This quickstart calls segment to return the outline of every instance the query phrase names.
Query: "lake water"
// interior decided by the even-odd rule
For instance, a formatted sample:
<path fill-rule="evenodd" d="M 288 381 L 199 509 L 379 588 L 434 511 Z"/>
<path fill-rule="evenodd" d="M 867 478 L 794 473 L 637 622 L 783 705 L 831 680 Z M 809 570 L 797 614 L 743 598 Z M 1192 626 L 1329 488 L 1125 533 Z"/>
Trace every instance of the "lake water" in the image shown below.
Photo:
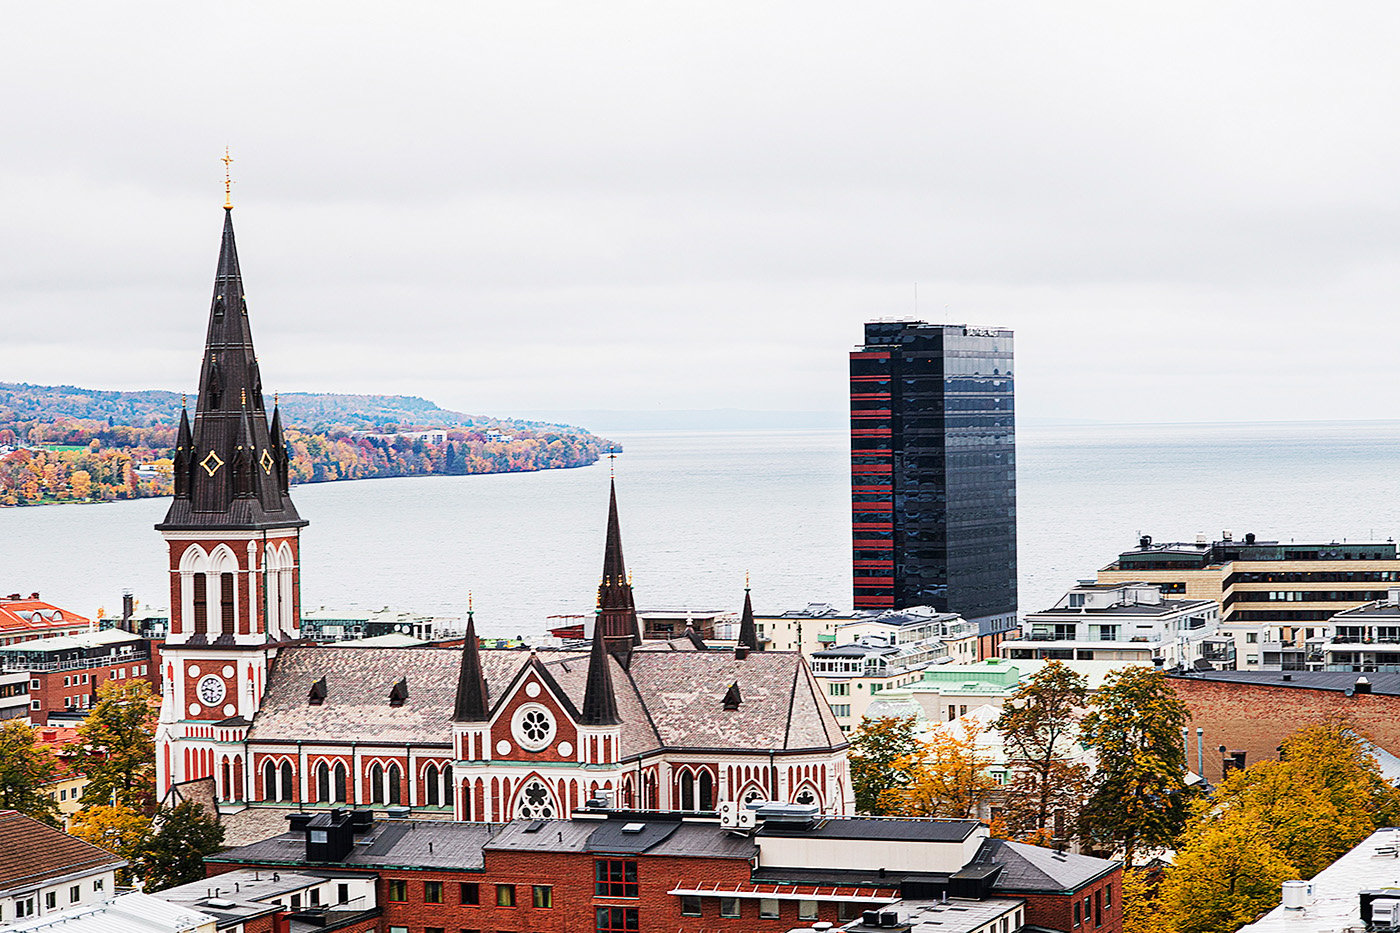
<path fill-rule="evenodd" d="M 1254 531 L 1261 539 L 1384 540 L 1396 534 L 1400 421 L 1197 425 L 1104 425 L 1022 428 L 1017 439 L 1021 611 L 1048 607 L 1077 579 L 1087 577 L 1146 532 L 1160 541 Z M 491 635 L 539 633 L 551 614 L 590 611 L 601 567 L 607 499 L 607 462 L 589 468 L 525 474 L 387 479 L 295 487 L 298 510 L 312 522 L 303 537 L 303 604 L 461 614 L 473 590 L 480 629 Z M 751 572 L 755 606 L 766 612 L 821 602 L 850 607 L 848 441 L 844 431 L 607 432 L 627 448 L 616 462 L 624 545 L 642 607 L 740 608 L 745 571 Z M 164 515 L 166 500 L 142 500 L 115 504 L 0 509 L 0 593 L 40 591 L 51 602 L 87 614 L 118 611 L 124 588 L 148 605 L 166 604 L 163 542 L 151 526 Z"/>

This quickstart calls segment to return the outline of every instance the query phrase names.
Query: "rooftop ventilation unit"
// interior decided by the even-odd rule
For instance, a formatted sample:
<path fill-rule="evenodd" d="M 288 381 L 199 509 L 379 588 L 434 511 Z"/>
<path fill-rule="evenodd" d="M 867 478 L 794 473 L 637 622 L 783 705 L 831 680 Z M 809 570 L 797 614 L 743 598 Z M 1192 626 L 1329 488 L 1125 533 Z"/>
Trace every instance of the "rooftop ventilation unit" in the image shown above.
<path fill-rule="evenodd" d="M 1297 880 L 1291 880 L 1282 882 L 1282 895 L 1281 906 L 1288 910 L 1300 910 L 1312 903 L 1314 895 L 1312 882 Z"/>
<path fill-rule="evenodd" d="M 622 832 L 625 834 L 640 834 L 647 828 L 645 823 L 634 823 L 626 823 L 622 828 Z"/>

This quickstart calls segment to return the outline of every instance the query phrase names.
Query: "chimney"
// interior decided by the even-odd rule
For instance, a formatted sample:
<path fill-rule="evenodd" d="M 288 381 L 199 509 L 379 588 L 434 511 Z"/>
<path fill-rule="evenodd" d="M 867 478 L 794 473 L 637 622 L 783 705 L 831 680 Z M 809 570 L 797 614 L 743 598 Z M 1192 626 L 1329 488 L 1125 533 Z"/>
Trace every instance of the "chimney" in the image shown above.
<path fill-rule="evenodd" d="M 1363 694 L 1372 694 L 1372 686 L 1369 680 L 1364 675 L 1356 679 L 1354 686 L 1354 694 L 1358 695 Z"/>

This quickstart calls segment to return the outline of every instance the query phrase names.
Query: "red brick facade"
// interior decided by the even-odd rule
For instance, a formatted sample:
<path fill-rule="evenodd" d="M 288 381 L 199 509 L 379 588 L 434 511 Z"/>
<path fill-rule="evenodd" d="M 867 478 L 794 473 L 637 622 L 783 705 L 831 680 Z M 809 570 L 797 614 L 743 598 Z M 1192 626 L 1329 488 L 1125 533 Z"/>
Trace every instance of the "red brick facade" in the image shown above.
<path fill-rule="evenodd" d="M 154 689 L 159 690 L 159 661 L 144 657 L 133 657 L 120 662 L 78 670 L 31 672 L 29 696 L 30 702 L 30 720 L 36 725 L 48 725 L 50 714 L 67 710 L 85 710 L 96 704 L 97 686 L 111 679 L 123 680 L 140 679 L 151 681 Z"/>
<path fill-rule="evenodd" d="M 1119 933 L 1122 928 L 1122 869 L 1116 869 L 1110 874 L 1094 882 L 1072 895 L 1005 892 L 1002 896 L 1023 898 L 1027 903 L 1026 924 L 1073 933 Z"/>
<path fill-rule="evenodd" d="M 1221 777 L 1220 745 L 1247 752 L 1246 764 L 1278 758 L 1278 748 L 1285 737 L 1301 728 L 1340 717 L 1346 718 L 1376 744 L 1389 750 L 1400 750 L 1400 697 L 1364 693 L 1348 697 L 1343 691 L 1318 689 L 1301 686 L 1230 683 L 1174 676 L 1169 681 L 1191 712 L 1188 764 L 1194 772 L 1198 762 L 1195 729 L 1202 728 L 1206 777 L 1213 782 Z"/>

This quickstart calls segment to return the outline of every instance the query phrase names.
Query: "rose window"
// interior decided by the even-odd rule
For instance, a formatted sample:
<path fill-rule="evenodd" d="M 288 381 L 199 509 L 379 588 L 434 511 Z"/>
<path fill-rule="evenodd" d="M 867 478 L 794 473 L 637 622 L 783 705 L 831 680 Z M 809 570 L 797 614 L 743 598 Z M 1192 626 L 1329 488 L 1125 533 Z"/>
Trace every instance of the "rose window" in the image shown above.
<path fill-rule="evenodd" d="M 517 742 L 521 747 L 529 751 L 539 751 L 548 747 L 555 737 L 556 723 L 551 713 L 543 706 L 536 704 L 528 704 L 517 710 L 512 720 L 512 731 Z"/>
<path fill-rule="evenodd" d="M 547 788 L 538 779 L 532 779 L 522 789 L 517 797 L 516 804 L 516 817 L 524 819 L 552 819 L 555 815 L 552 796 Z"/>

